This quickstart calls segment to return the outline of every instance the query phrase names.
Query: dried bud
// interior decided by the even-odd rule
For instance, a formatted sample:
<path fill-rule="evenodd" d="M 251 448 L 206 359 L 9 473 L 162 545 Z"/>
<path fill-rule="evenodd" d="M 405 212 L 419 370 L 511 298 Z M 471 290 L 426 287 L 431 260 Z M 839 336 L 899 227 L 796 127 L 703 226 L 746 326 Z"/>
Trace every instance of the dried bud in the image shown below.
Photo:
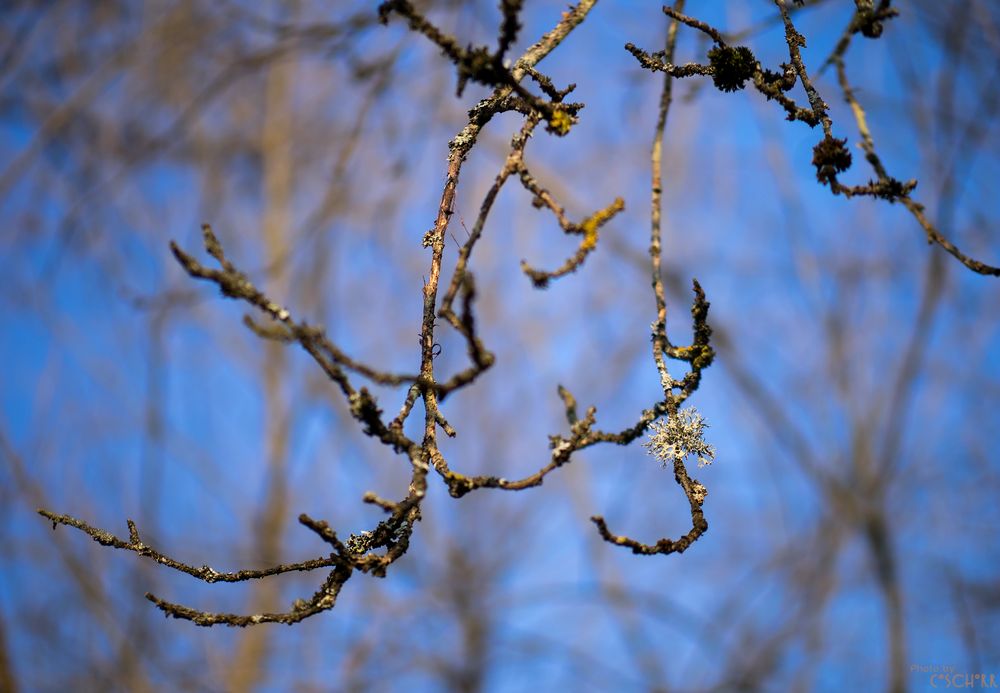
<path fill-rule="evenodd" d="M 846 147 L 846 139 L 838 139 L 827 136 L 812 149 L 814 153 L 812 162 L 817 170 L 817 179 L 824 185 L 832 183 L 836 178 L 837 174 L 846 170 L 852 165 L 852 156 Z"/>
<path fill-rule="evenodd" d="M 717 46 L 708 52 L 709 63 L 713 69 L 713 82 L 718 89 L 725 92 L 731 92 L 743 89 L 747 80 L 752 79 L 758 63 L 750 49 L 744 46 L 735 47 Z"/>

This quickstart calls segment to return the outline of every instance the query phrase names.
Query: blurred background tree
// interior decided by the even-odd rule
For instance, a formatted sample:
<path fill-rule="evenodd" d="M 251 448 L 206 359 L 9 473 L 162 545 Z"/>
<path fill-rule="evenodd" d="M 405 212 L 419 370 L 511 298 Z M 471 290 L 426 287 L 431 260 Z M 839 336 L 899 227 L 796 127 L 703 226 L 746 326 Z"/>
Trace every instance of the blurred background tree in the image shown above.
<path fill-rule="evenodd" d="M 434 477 L 410 550 L 384 581 L 360 577 L 347 584 L 335 610 L 291 628 L 207 629 L 162 616 L 141 595 L 147 591 L 212 611 L 279 611 L 315 586 L 314 576 L 293 574 L 245 585 L 206 585 L 47 525 L 35 508 L 58 509 L 122 535 L 125 516 L 136 519 L 147 542 L 190 564 L 233 570 L 314 556 L 318 541 L 293 521 L 303 511 L 345 533 L 369 528 L 381 514 L 358 500 L 366 490 L 394 498 L 405 496 L 410 470 L 360 430 L 322 373 L 300 351 L 262 341 L 238 324 L 245 309 L 183 274 L 166 243 L 198 248 L 200 222 L 211 221 L 229 253 L 257 284 L 354 354 L 395 371 L 414 371 L 428 252 L 419 246 L 436 213 L 448 144 L 488 88 L 472 82 L 456 99 L 454 65 L 400 20 L 383 27 L 369 2 L 6 2 L 0 10 L 0 303 L 4 320 L 0 359 L 0 690 L 730 690 L 926 689 L 931 666 L 1000 676 L 1000 598 L 997 434 L 1000 429 L 1000 298 L 995 279 L 972 273 L 934 245 L 900 203 L 833 195 L 816 181 L 812 150 L 822 136 L 754 93 L 720 94 L 704 76 L 677 81 L 664 140 L 664 267 L 671 336 L 686 344 L 692 276 L 708 293 L 718 358 L 693 400 L 709 421 L 719 460 L 698 474 L 711 491 L 704 507 L 712 529 L 684 555 L 640 557 L 602 541 L 587 519 L 599 512 L 619 531 L 650 541 L 688 531 L 688 505 L 667 470 L 638 446 L 588 449 L 539 488 L 512 494 L 484 490 L 455 501 Z M 441 448 L 463 471 L 516 478 L 548 460 L 547 435 L 566 428 L 556 384 L 567 383 L 609 430 L 624 427 L 662 394 L 649 349 L 649 157 L 663 77 L 643 70 L 622 46 L 663 47 L 669 20 L 654 3 L 601 4 L 542 66 L 558 86 L 577 82 L 572 99 L 587 104 L 567 138 L 537 132 L 529 152 L 533 172 L 579 220 L 620 195 L 625 202 L 582 269 L 539 292 L 518 262 L 553 268 L 575 248 L 521 190 L 502 190 L 475 257 L 478 323 L 497 365 L 443 407 L 459 435 Z M 996 265 L 1000 12 L 993 3 L 912 1 L 875 41 L 854 39 L 845 66 L 885 166 L 916 188 L 930 221 L 968 255 Z M 855 14 L 851 4 L 810 1 L 792 14 L 808 45 L 803 58 L 856 162 L 842 178 L 867 183 L 854 113 L 841 97 L 834 66 L 819 70 Z M 491 121 L 465 166 L 447 252 L 454 255 L 506 155 L 521 118 L 511 113 Z M 782 21 L 772 2 L 688 7 L 772 67 L 788 58 Z M 493 44 L 500 14 L 485 2 L 421 2 L 425 14 L 462 43 Z M 514 56 L 559 20 L 563 4 L 527 3 Z M 706 62 L 707 36 L 681 26 L 677 62 Z M 466 365 L 463 340 L 442 331 L 439 368 L 451 372 Z M 392 412 L 399 390 L 374 388 Z"/>

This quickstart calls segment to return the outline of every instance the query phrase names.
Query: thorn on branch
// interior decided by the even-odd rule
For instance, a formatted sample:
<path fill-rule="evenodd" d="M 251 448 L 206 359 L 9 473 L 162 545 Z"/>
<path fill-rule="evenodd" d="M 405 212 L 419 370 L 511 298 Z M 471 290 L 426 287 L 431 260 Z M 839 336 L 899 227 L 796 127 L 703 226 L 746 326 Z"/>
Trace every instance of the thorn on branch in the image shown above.
<path fill-rule="evenodd" d="M 561 385 L 558 385 L 557 391 L 564 404 L 567 421 L 571 426 L 577 422 L 578 418 L 576 400 L 569 390 Z"/>
<path fill-rule="evenodd" d="M 225 257 L 220 243 L 209 224 L 206 223 L 202 225 L 203 236 L 203 240 L 206 251 L 214 258 L 215 258 L 224 269 L 231 271 L 232 266 Z"/>
<path fill-rule="evenodd" d="M 334 547 L 340 557 L 349 561 L 350 554 L 345 545 L 340 541 L 335 532 L 331 529 L 326 521 L 319 521 L 315 520 L 303 512 L 298 518 L 299 523 L 316 533 L 322 540 Z"/>
<path fill-rule="evenodd" d="M 379 507 L 387 513 L 393 513 L 398 509 L 398 504 L 380 497 L 373 492 L 368 491 L 361 497 L 364 503 L 375 505 Z"/>
<path fill-rule="evenodd" d="M 533 79 L 538 85 L 541 90 L 555 103 L 561 103 L 569 93 L 575 90 L 576 84 L 571 82 L 565 89 L 559 90 L 554 86 L 550 78 L 533 68 L 529 67 L 525 69 L 525 73 Z"/>
<path fill-rule="evenodd" d="M 725 46 L 726 43 L 722 35 L 718 30 L 706 23 L 684 14 L 668 6 L 663 6 L 662 10 L 666 15 L 679 22 L 697 30 L 701 31 L 710 37 L 714 42 L 720 46 Z"/>

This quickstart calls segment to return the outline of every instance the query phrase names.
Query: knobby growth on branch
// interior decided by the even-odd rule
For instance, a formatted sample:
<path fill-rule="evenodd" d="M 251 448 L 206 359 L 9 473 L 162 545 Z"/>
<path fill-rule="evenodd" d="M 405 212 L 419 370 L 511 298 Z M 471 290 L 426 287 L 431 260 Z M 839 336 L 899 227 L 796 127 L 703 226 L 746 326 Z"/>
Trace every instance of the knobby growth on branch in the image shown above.
<path fill-rule="evenodd" d="M 566 431 L 550 435 L 548 458 L 534 473 L 520 479 L 466 475 L 452 468 L 438 446 L 438 433 L 456 434 L 441 405 L 453 392 L 472 385 L 496 360 L 478 333 L 475 312 L 476 285 L 470 262 L 500 190 L 511 179 L 519 181 L 536 207 L 549 209 L 562 232 L 579 237 L 578 249 L 557 268 L 543 271 L 522 260 L 522 272 L 538 289 L 581 269 L 598 246 L 600 230 L 625 208 L 622 197 L 594 202 L 595 211 L 581 221 L 571 221 L 564 206 L 533 172 L 525 151 L 539 124 L 556 137 L 569 134 L 585 104 L 565 102 L 575 85 L 559 88 L 536 67 L 586 19 L 597 0 L 582 0 L 512 63 L 507 57 L 521 30 L 522 0 L 501 0 L 496 49 L 462 44 L 433 24 L 408 0 L 387 0 L 377 10 L 383 23 L 399 18 L 438 47 L 456 69 L 458 97 L 470 80 L 488 86 L 493 92 L 470 109 L 467 124 L 449 141 L 443 190 L 432 227 L 423 237 L 422 246 L 430 251 L 430 265 L 423 288 L 419 368 L 409 373 L 391 373 L 351 356 L 335 344 L 322 326 L 311 324 L 276 302 L 230 259 L 210 226 L 203 226 L 203 245 L 214 264 L 208 266 L 172 242 L 171 252 L 188 276 L 215 284 L 224 296 L 243 302 L 260 315 L 243 321 L 259 338 L 300 346 L 340 391 L 362 430 L 404 459 L 411 474 L 406 496 L 392 501 L 368 491 L 362 501 L 379 508 L 385 516 L 369 530 L 342 540 L 327 523 L 302 514 L 298 520 L 331 549 L 312 559 L 263 569 L 228 572 L 185 564 L 145 544 L 131 519 L 126 540 L 67 515 L 39 510 L 47 520 L 83 531 L 102 545 L 127 550 L 208 583 L 249 581 L 290 572 L 328 570 L 315 592 L 283 612 L 243 615 L 202 611 L 146 595 L 165 614 L 201 625 L 245 626 L 268 622 L 291 624 L 334 607 L 343 585 L 358 571 L 381 578 L 407 552 L 432 475 L 438 477 L 455 499 L 482 488 L 520 490 L 541 485 L 549 474 L 572 461 L 577 452 L 604 442 L 626 446 L 651 429 L 647 448 L 670 467 L 690 506 L 691 529 L 677 539 L 661 538 L 650 544 L 612 532 L 601 515 L 591 517 L 601 538 L 640 555 L 682 553 L 708 530 L 703 509 L 707 488 L 689 474 L 685 462 L 690 456 L 708 464 L 716 452 L 702 437 L 706 423 L 692 407 L 681 408 L 701 384 L 702 373 L 714 360 L 706 294 L 693 280 L 692 343 L 681 347 L 668 339 L 666 299 L 661 272 L 662 148 L 674 77 L 709 76 L 720 91 L 735 92 L 749 84 L 783 109 L 788 120 L 822 126 L 823 137 L 813 150 L 817 179 L 835 194 L 872 196 L 903 204 L 925 231 L 926 237 L 981 274 L 1000 275 L 1000 270 L 965 256 L 928 221 L 921 205 L 911 197 L 917 181 L 902 182 L 888 174 L 878 155 L 862 109 L 848 82 L 844 57 L 856 34 L 876 39 L 896 12 L 889 1 L 859 3 L 850 23 L 826 64 L 835 65 L 843 95 L 852 108 L 865 156 L 877 176 L 864 185 L 845 186 L 838 178 L 853 165 L 846 139 L 835 139 L 829 109 L 810 77 L 800 50 L 806 43 L 783 0 L 774 0 L 784 26 L 789 59 L 775 71 L 763 69 L 748 46 L 730 46 L 723 31 L 685 14 L 683 0 L 662 9 L 669 19 L 664 50 L 649 53 L 630 43 L 625 46 L 645 69 L 664 73 L 651 156 L 650 268 L 655 312 L 652 328 L 652 354 L 664 396 L 637 414 L 634 424 L 618 432 L 599 429 L 594 405 L 581 412 L 569 387 L 557 388 L 565 409 Z M 509 111 L 522 115 L 523 121 L 451 269 L 450 279 L 443 280 L 445 245 L 463 165 L 493 117 Z M 469 366 L 450 375 L 436 372 L 438 318 L 456 331 L 466 343 Z M 706 63 L 673 63 L 680 25 L 701 31 L 713 41 Z M 390 420 L 362 381 L 399 388 L 405 393 L 399 411 Z M 424 409 L 422 437 L 409 437 L 403 429 L 419 399 Z M 678 379 L 668 370 L 668 359 L 686 363 L 686 373 Z M 801 84 L 805 104 L 788 94 Z"/>

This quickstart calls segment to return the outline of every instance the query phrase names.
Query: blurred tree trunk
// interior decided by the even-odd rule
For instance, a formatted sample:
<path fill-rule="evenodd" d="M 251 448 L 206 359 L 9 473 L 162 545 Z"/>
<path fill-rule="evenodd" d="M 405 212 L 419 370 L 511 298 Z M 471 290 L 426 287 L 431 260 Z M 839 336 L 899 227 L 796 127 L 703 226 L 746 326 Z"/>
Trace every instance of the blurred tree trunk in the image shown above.
<path fill-rule="evenodd" d="M 274 294 L 289 300 L 288 250 L 292 240 L 293 226 L 292 201 L 293 197 L 294 87 L 296 64 L 294 53 L 267 65 L 265 80 L 264 117 L 260 146 L 264 188 L 263 192 L 264 208 L 261 230 L 268 287 L 273 287 Z M 263 499 L 256 521 L 254 552 L 263 568 L 282 562 L 282 539 L 288 523 L 288 466 L 292 405 L 289 389 L 288 347 L 282 343 L 269 341 L 263 344 L 264 436 L 262 443 L 266 461 L 266 478 Z M 252 628 L 243 631 L 229 669 L 228 688 L 233 691 L 249 691 L 255 689 L 267 676 L 273 628 Z M 253 586 L 247 613 L 281 612 L 279 581 L 256 581 Z M 292 20 L 295 15 L 294 0 L 287 0 L 285 15 Z"/>

